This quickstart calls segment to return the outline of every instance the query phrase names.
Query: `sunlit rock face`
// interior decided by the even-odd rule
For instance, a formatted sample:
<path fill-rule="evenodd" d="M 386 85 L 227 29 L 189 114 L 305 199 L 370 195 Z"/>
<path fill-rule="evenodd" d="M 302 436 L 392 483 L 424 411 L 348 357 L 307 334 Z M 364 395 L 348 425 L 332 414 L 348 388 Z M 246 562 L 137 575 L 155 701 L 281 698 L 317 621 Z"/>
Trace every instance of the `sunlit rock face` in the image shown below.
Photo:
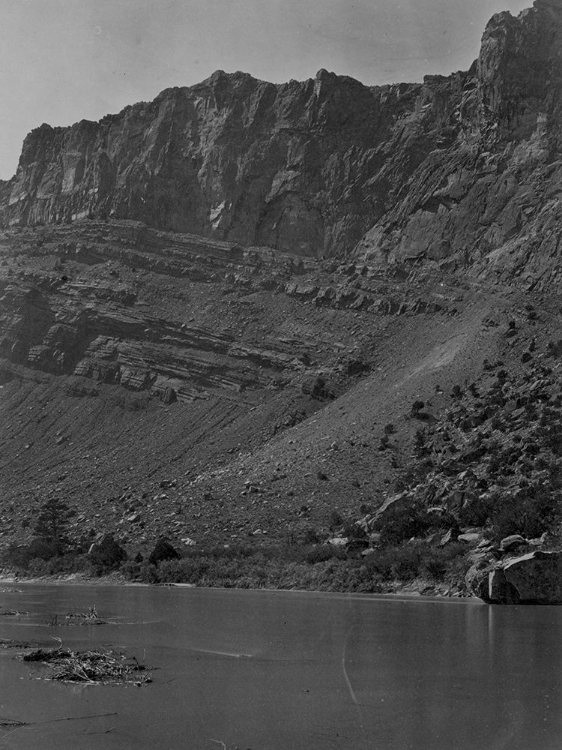
<path fill-rule="evenodd" d="M 152 102 L 135 104 L 96 123 L 83 121 L 65 129 L 42 125 L 26 137 L 16 176 L 0 186 L 0 221 L 5 225 L 69 222 L 86 218 L 138 219 L 155 228 L 192 233 L 247 245 L 266 246 L 297 255 L 321 257 L 351 254 L 379 263 L 420 259 L 481 267 L 483 273 L 512 278 L 523 265 L 531 283 L 548 281 L 553 272 L 550 258 L 558 253 L 558 229 L 562 220 L 562 4 L 560 0 L 539 0 L 516 18 L 507 12 L 494 15 L 485 30 L 479 57 L 468 72 L 426 77 L 423 83 L 371 87 L 321 69 L 314 79 L 277 85 L 257 80 L 246 74 L 217 72 L 199 85 L 165 90 Z"/>
<path fill-rule="evenodd" d="M 229 75 L 219 71 L 197 86 L 164 90 L 152 103 L 138 103 L 97 123 L 84 121 L 67 128 L 41 127 L 31 132 L 25 141 L 16 176 L 0 188 L 2 221 L 6 225 L 66 222 L 87 218 L 138 219 L 160 229 L 189 232 L 250 245 L 266 245 L 298 255 L 319 256 L 350 252 L 365 233 L 394 203 L 405 181 L 432 149 L 459 101 L 467 75 L 428 79 L 425 84 L 406 84 L 371 88 L 351 79 L 321 70 L 313 80 L 276 85 L 260 81 L 240 72 Z"/>
<path fill-rule="evenodd" d="M 365 199 L 365 189 L 384 156 L 375 152 L 390 139 L 397 117 L 414 109 L 419 86 L 371 89 L 353 80 L 320 71 L 315 80 L 274 85 L 241 73 L 229 75 L 219 71 L 198 86 L 165 90 L 152 103 L 139 103 L 97 123 L 82 121 L 69 128 L 39 127 L 26 137 L 16 177 L 4 188 L 3 214 L 5 223 L 25 224 L 63 222 L 90 217 L 133 218 L 166 230 L 184 231 L 251 244 L 267 245 L 302 255 L 318 255 L 352 247 L 384 207 Z"/>
<path fill-rule="evenodd" d="M 382 260 L 429 259 L 439 261 L 446 259 L 456 266 L 475 264 L 485 274 L 509 281 L 517 274 L 530 285 L 545 284 L 556 272 L 552 259 L 558 252 L 558 228 L 562 220 L 562 163 L 559 158 L 562 142 L 562 3 L 558 0 L 539 0 L 516 18 L 506 12 L 495 15 L 486 28 L 479 57 L 464 84 L 459 103 L 447 124 L 452 136 L 443 148 L 437 140 L 434 149 L 417 168 L 400 197 L 367 234 L 359 248 L 364 256 Z"/>

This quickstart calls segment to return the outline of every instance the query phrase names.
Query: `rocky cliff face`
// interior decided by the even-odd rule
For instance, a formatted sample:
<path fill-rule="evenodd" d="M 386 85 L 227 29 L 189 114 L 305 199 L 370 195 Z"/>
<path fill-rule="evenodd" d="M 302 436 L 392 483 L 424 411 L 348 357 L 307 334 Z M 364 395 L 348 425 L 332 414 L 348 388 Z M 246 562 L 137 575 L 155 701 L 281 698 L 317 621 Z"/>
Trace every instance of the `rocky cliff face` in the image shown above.
<path fill-rule="evenodd" d="M 410 158 L 418 159 L 417 153 L 404 154 L 403 167 L 389 178 L 375 178 L 389 157 L 387 145 L 403 131 L 402 115 L 418 111 L 420 97 L 428 98 L 435 87 L 458 88 L 458 82 L 370 89 L 356 81 L 320 71 L 315 80 L 277 85 L 263 82 L 241 73 L 229 75 L 219 71 L 198 86 L 165 90 L 152 103 L 139 103 L 97 123 L 83 121 L 67 129 L 42 126 L 26 137 L 16 177 L 3 189 L 2 215 L 5 225 L 65 222 L 88 217 L 135 218 L 162 229 L 189 232 L 252 245 L 265 245 L 300 255 L 322 255 L 350 249 L 386 208 L 389 193 L 397 188 L 408 170 Z M 429 149 L 426 124 L 416 121 L 413 151 Z"/>
<path fill-rule="evenodd" d="M 463 89 L 459 105 L 449 122 L 455 137 L 445 148 L 435 149 L 420 165 L 394 205 L 367 234 L 360 249 L 368 256 L 384 259 L 445 259 L 458 267 L 474 265 L 480 273 L 507 281 L 519 277 L 529 287 L 538 284 L 543 286 L 557 277 L 556 261 L 559 251 L 557 228 L 562 220 L 562 46 L 562 2 L 558 0 L 537 0 L 532 8 L 514 18 L 508 13 L 500 13 L 492 18 L 484 33 L 480 55 Z"/>
<path fill-rule="evenodd" d="M 88 217 L 135 218 L 160 229 L 189 232 L 248 245 L 265 245 L 294 254 L 320 256 L 357 252 L 382 262 L 408 258 L 452 259 L 456 264 L 480 263 L 511 275 L 525 263 L 535 276 L 544 274 L 544 257 L 558 253 L 556 227 L 562 219 L 560 149 L 562 142 L 562 0 L 536 0 L 534 7 L 515 18 L 506 12 L 494 16 L 485 31 L 478 60 L 468 72 L 445 77 L 426 77 L 424 83 L 369 88 L 351 79 L 320 71 L 314 80 L 273 85 L 240 73 L 229 75 L 219 71 L 198 86 L 165 90 L 151 103 L 139 103 L 97 123 L 82 121 L 69 128 L 39 127 L 26 138 L 16 176 L 0 188 L 0 216 L 4 225 L 65 222 Z"/>

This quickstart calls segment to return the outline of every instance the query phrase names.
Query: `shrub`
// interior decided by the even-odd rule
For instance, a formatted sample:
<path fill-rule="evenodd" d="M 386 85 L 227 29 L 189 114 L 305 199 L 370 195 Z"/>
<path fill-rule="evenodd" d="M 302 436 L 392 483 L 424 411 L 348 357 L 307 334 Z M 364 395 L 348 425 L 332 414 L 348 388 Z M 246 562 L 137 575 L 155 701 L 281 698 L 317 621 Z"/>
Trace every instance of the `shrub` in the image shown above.
<path fill-rule="evenodd" d="M 402 505 L 389 512 L 388 516 L 381 528 L 381 544 L 385 546 L 392 546 L 414 537 L 423 535 L 427 530 L 434 523 L 434 519 L 430 516 L 420 503 L 413 502 L 408 506 Z"/>
<path fill-rule="evenodd" d="M 330 530 L 334 530 L 341 527 L 344 523 L 344 519 L 341 515 L 337 510 L 332 510 L 329 516 L 328 523 Z"/>
<path fill-rule="evenodd" d="M 419 412 L 424 408 L 425 404 L 422 400 L 417 400 L 412 404 L 410 414 L 413 418 L 417 417 Z"/>
<path fill-rule="evenodd" d="M 449 544 L 444 547 L 435 547 L 427 545 L 421 551 L 421 563 L 420 570 L 421 574 L 436 581 L 442 581 L 450 578 L 451 573 L 458 565 L 460 560 L 465 561 L 466 546 L 460 542 L 455 542 Z"/>
<path fill-rule="evenodd" d="M 100 543 L 94 547 L 89 556 L 95 568 L 98 575 L 112 570 L 116 570 L 127 558 L 127 554 L 124 548 L 114 539 L 113 535 L 109 534 L 104 536 Z"/>
<path fill-rule="evenodd" d="M 336 550 L 332 545 L 326 544 L 327 545 L 319 544 L 310 546 L 304 556 L 304 561 L 309 564 L 315 564 L 328 561 L 333 558 Z"/>
<path fill-rule="evenodd" d="M 420 458 L 428 455 L 430 451 L 427 445 L 427 435 L 426 431 L 422 427 L 416 431 L 414 438 L 414 452 L 416 457 Z"/>
<path fill-rule="evenodd" d="M 391 567 L 393 577 L 402 581 L 408 581 L 414 579 L 418 574 L 422 557 L 420 549 L 415 545 L 403 545 L 395 550 L 394 558 Z"/>
<path fill-rule="evenodd" d="M 316 530 L 312 527 L 308 527 L 302 532 L 302 536 L 301 538 L 302 544 L 306 545 L 315 544 L 319 543 L 320 539 L 318 534 Z"/>
<path fill-rule="evenodd" d="M 151 565 L 157 565 L 164 561 L 178 559 L 181 557 L 177 550 L 172 545 L 169 540 L 164 537 L 159 539 L 149 556 L 148 561 Z"/>
<path fill-rule="evenodd" d="M 384 451 L 390 447 L 390 442 L 389 435 L 385 434 L 381 437 L 379 447 L 379 451 Z"/>
<path fill-rule="evenodd" d="M 61 544 L 51 540 L 46 540 L 42 538 L 34 538 L 27 549 L 27 552 L 29 559 L 41 559 L 47 561 L 61 554 Z"/>

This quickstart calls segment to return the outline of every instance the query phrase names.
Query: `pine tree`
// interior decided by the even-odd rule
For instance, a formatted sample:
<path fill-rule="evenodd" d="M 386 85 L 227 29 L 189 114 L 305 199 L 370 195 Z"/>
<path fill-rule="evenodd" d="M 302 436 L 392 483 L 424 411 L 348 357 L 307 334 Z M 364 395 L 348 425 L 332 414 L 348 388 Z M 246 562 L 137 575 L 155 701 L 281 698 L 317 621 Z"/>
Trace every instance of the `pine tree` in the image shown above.
<path fill-rule="evenodd" d="M 75 513 L 64 501 L 56 498 L 50 498 L 41 505 L 34 529 L 34 538 L 52 547 L 56 554 L 62 554 L 69 544 L 68 535 L 68 530 L 70 519 Z"/>

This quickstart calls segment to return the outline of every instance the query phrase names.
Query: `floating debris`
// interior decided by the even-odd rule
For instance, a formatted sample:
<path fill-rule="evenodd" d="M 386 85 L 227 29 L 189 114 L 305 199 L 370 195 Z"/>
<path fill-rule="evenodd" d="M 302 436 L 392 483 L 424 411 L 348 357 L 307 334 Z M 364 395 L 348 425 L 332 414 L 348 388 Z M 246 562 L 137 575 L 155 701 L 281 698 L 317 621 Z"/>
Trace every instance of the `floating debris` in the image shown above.
<path fill-rule="evenodd" d="M 49 626 L 56 627 L 63 625 L 67 626 L 72 625 L 85 625 L 83 624 L 94 625 L 119 624 L 115 621 L 113 621 L 100 617 L 94 604 L 85 612 L 68 612 L 63 615 L 55 614 L 51 615 L 47 623 Z"/>
<path fill-rule="evenodd" d="M 37 648 L 38 644 L 33 642 L 25 641 L 19 641 L 11 639 L 0 639 L 0 649 L 22 649 Z"/>
<path fill-rule="evenodd" d="M 99 616 L 95 605 L 88 608 L 87 612 L 70 612 L 65 615 L 66 624 L 78 623 L 81 624 L 85 623 L 92 624 L 108 624 L 110 621 Z"/>
<path fill-rule="evenodd" d="M 26 722 L 16 721 L 17 720 L 1 719 L 0 717 L 0 728 L 18 728 L 24 726 L 26 726 Z"/>
<path fill-rule="evenodd" d="M 54 649 L 48 649 L 38 648 L 24 654 L 20 657 L 23 661 L 40 663 L 49 667 L 50 671 L 43 679 L 64 682 L 95 684 L 132 684 L 139 686 L 152 682 L 151 670 L 141 663 L 134 657 L 128 657 L 117 652 L 92 650 L 78 651 L 60 648 Z"/>

